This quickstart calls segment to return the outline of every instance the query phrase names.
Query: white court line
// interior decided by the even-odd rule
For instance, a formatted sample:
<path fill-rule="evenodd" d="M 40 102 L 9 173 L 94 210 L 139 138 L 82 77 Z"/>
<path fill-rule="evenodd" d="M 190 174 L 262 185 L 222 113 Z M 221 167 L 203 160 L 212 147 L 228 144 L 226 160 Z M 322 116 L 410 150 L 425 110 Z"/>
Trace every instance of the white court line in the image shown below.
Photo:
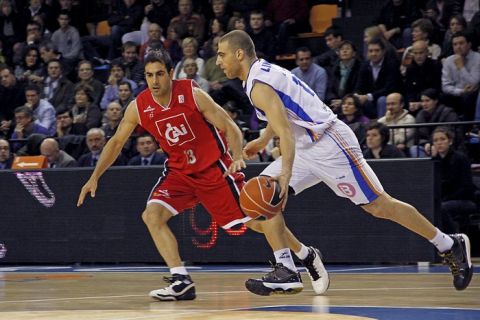
<path fill-rule="evenodd" d="M 0 304 L 13 303 L 43 302 L 52 301 L 61 301 L 78 300 L 101 299 L 119 298 L 140 297 L 147 297 L 147 294 L 142 294 L 140 295 L 126 295 L 104 296 L 91 296 L 83 297 L 61 298 L 56 298 L 24 300 L 6 300 L 0 301 Z M 449 290 L 452 288 L 449 286 L 447 287 L 411 287 L 389 288 L 382 287 L 378 288 L 356 288 L 334 289 L 329 289 L 329 292 L 334 291 L 390 291 L 399 290 L 397 291 L 406 290 L 429 290 L 436 289 Z M 199 295 L 219 295 L 232 294 L 247 293 L 246 289 L 241 291 L 224 291 L 202 292 L 196 293 Z M 480 289 L 480 287 L 473 287 L 469 286 L 469 290 L 474 289 Z M 310 289 L 307 289 L 303 292 L 314 291 Z"/>
<path fill-rule="evenodd" d="M 378 308 L 391 309 L 395 308 L 402 309 L 426 309 L 449 310 L 465 310 L 480 311 L 480 308 L 474 308 L 454 307 L 450 307 L 428 306 L 390 306 L 368 305 L 328 305 L 329 307 L 338 308 Z M 293 307 L 297 306 L 306 307 L 316 306 L 313 304 L 297 305 L 299 304 L 288 305 L 282 304 L 284 305 L 272 305 L 256 307 L 240 308 L 234 310 L 250 310 L 255 311 L 256 308 L 268 308 L 289 307 Z"/>

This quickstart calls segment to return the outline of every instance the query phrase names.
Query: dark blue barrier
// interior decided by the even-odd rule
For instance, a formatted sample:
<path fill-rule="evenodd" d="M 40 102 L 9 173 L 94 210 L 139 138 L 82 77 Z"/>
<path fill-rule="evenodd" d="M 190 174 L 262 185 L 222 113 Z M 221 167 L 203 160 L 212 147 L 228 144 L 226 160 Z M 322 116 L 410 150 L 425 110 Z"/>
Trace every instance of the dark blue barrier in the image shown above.
<path fill-rule="evenodd" d="M 0 263 L 13 263 L 162 262 L 140 217 L 147 197 L 161 172 L 161 167 L 142 168 L 141 167 L 112 168 L 102 177 L 95 199 L 88 199 L 82 208 L 75 207 L 79 190 L 92 171 L 88 169 L 48 169 L 36 172 L 26 172 L 0 171 L 0 243 L 7 245 L 8 253 Z M 395 263 L 435 260 L 434 248 L 426 241 L 391 222 L 373 218 L 345 199 L 338 197 L 322 183 L 289 200 L 286 216 L 287 224 L 302 241 L 319 247 L 324 252 L 326 262 Z M 182 257 L 189 262 L 264 262 L 273 258 L 267 243 L 261 235 L 242 229 L 227 233 L 213 222 L 199 205 L 195 210 L 186 212 L 172 219 L 170 225 L 177 236 Z M 435 221 L 435 176 L 434 163 L 429 160 L 382 160 L 370 162 L 390 194 L 414 205 L 431 221 Z M 266 164 L 250 164 L 246 172 L 248 178 L 257 175 Z"/>

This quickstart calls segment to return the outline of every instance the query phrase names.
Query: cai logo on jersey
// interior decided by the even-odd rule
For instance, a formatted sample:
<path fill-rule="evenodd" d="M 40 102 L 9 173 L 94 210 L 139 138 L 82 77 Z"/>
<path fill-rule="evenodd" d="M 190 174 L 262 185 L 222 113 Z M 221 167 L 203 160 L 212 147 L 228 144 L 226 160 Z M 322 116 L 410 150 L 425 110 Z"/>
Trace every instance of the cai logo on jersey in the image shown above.
<path fill-rule="evenodd" d="M 184 113 L 179 114 L 156 122 L 157 129 L 160 135 L 165 138 L 169 146 L 180 145 L 195 139 L 195 136 L 188 122 Z"/>

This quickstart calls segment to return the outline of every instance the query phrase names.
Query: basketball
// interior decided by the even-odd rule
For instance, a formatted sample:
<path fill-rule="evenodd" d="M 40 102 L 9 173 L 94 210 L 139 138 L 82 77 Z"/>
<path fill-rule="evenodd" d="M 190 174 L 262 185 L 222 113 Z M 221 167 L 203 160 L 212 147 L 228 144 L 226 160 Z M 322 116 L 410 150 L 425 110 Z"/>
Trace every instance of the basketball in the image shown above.
<path fill-rule="evenodd" d="M 241 191 L 240 196 L 240 206 L 244 213 L 254 219 L 260 218 L 269 219 L 273 217 L 281 211 L 282 202 L 279 196 L 280 192 L 280 187 L 277 182 L 265 176 L 259 176 L 251 179 L 247 182 Z"/>

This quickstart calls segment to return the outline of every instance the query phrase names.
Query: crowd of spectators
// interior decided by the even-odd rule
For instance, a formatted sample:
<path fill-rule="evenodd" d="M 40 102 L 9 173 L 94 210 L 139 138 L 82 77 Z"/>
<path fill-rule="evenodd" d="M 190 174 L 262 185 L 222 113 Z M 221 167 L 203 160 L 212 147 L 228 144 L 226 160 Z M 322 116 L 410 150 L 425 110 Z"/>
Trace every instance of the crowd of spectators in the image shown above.
<path fill-rule="evenodd" d="M 168 50 L 174 62 L 173 79 L 193 79 L 219 104 L 223 106 L 241 128 L 247 140 L 256 137 L 264 126 L 256 118 L 240 81 L 227 79 L 215 62 L 219 38 L 228 31 L 239 29 L 248 32 L 255 44 L 258 56 L 275 62 L 276 55 L 286 53 L 290 37 L 300 32 L 308 32 L 309 1 L 305 0 L 175 0 L 120 0 L 98 1 L 60 0 L 0 0 L 0 168 L 9 168 L 13 155 L 45 154 L 51 167 L 78 166 L 93 166 L 108 138 L 114 134 L 126 107 L 146 86 L 143 74 L 143 59 L 150 50 L 161 48 Z M 433 128 L 388 130 L 386 138 L 384 126 L 405 124 L 480 120 L 480 55 L 477 51 L 480 43 L 480 21 L 478 0 L 385 0 L 385 4 L 365 30 L 363 48 L 359 48 L 336 26 L 329 27 L 323 36 L 328 50 L 316 56 L 311 55 L 318 48 L 298 47 L 295 52 L 297 66 L 291 72 L 310 86 L 316 93 L 341 119 L 352 127 L 367 157 L 430 156 Z M 162 163 L 165 157 L 154 140 L 139 129 L 115 164 L 145 165 Z M 259 156 L 259 160 L 270 160 L 281 155 L 277 141 L 272 141 L 272 147 Z M 456 147 L 461 149 L 466 130 L 460 127 L 453 130 L 458 137 L 452 139 Z M 472 135 L 478 134 L 478 127 L 466 127 Z"/>

